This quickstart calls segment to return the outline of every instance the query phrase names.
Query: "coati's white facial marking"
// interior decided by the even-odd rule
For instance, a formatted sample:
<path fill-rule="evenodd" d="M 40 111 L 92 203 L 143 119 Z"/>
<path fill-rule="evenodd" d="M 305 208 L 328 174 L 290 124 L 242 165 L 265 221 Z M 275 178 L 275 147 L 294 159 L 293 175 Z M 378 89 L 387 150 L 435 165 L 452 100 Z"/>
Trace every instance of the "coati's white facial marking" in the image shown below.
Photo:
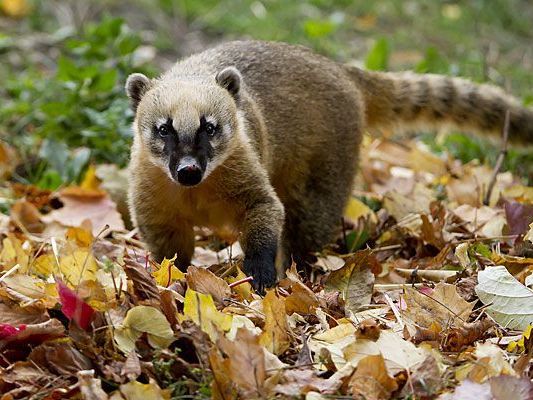
<path fill-rule="evenodd" d="M 237 115 L 237 104 L 240 86 L 240 73 L 231 67 L 211 81 L 204 79 L 189 79 L 181 81 L 175 77 L 151 81 L 149 88 L 136 105 L 138 131 L 141 135 L 140 141 L 148 152 L 150 160 L 179 185 L 190 186 L 197 185 L 222 164 L 229 157 L 237 141 L 241 124 Z M 130 82 L 130 91 L 134 84 Z"/>

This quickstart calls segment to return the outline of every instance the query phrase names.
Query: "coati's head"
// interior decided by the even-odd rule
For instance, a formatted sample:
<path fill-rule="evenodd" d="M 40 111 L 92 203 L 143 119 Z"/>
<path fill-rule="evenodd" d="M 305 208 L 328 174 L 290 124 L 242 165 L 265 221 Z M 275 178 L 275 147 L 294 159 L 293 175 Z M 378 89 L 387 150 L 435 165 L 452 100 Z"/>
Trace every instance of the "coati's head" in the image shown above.
<path fill-rule="evenodd" d="M 161 79 L 151 80 L 144 75 L 136 73 L 129 76 L 126 83 L 126 91 L 136 115 L 137 139 L 148 154 L 151 161 L 162 169 L 175 181 L 184 186 L 193 186 L 198 184 L 227 158 L 236 142 L 239 126 L 237 112 L 237 105 L 241 83 L 241 76 L 238 70 L 229 66 L 208 80 L 197 77 L 187 77 L 183 79 L 170 75 L 166 76 Z"/>

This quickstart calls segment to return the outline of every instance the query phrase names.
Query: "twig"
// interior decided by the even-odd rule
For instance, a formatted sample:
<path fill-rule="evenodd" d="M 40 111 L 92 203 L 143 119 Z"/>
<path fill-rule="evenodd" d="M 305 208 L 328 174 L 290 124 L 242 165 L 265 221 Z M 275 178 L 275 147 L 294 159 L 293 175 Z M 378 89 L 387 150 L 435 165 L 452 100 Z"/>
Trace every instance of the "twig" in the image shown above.
<path fill-rule="evenodd" d="M 499 154 L 491 177 L 484 200 L 484 205 L 489 205 L 490 198 L 496 181 L 497 176 L 502 166 L 504 160 L 507 154 L 508 141 L 510 121 L 510 110 L 506 110 L 504 124 L 502 135 L 502 146 Z"/>
<path fill-rule="evenodd" d="M 416 283 L 412 284 L 406 283 L 401 283 L 397 284 L 375 284 L 374 286 L 374 290 L 385 291 L 395 290 L 402 289 L 409 287 L 411 287 L 418 288 L 427 286 L 427 284 L 423 283 Z"/>
<path fill-rule="evenodd" d="M 235 287 L 241 284 L 252 281 L 253 279 L 254 278 L 250 276 L 236 281 L 228 285 L 231 288 Z"/>

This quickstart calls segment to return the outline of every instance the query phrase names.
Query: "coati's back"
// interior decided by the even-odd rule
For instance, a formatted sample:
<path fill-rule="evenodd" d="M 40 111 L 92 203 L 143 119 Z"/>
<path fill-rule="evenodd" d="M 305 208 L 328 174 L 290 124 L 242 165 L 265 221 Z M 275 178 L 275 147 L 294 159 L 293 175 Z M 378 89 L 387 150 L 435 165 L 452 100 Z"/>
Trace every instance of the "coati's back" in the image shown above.
<path fill-rule="evenodd" d="M 476 132 L 499 133 L 503 127 L 506 110 L 511 112 L 510 128 L 514 140 L 529 143 L 533 142 L 533 111 L 522 107 L 518 101 L 499 88 L 491 85 L 477 85 L 465 79 L 432 74 L 417 74 L 410 72 L 373 72 L 337 63 L 325 57 L 316 54 L 304 47 L 274 42 L 248 41 L 238 41 L 227 43 L 181 61 L 167 74 L 200 73 L 210 76 L 222 67 L 234 65 L 242 74 L 247 88 L 258 102 L 274 136 L 276 128 L 291 125 L 299 126 L 331 119 L 341 121 L 347 118 L 344 105 L 338 102 L 340 96 L 347 92 L 360 91 L 364 106 L 367 128 L 391 127 L 410 130 L 447 124 Z M 284 138 L 283 146 L 287 145 L 291 138 Z M 276 114 L 268 111 L 276 108 Z"/>

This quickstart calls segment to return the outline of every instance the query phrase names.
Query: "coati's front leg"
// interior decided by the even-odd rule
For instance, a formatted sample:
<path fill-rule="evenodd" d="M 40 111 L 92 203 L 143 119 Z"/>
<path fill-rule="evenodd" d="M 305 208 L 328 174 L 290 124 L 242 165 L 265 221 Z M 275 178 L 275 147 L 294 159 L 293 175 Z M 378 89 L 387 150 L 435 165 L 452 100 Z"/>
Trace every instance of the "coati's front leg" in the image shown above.
<path fill-rule="evenodd" d="M 277 280 L 276 259 L 283 226 L 284 216 L 284 211 L 282 203 L 273 192 L 271 195 L 258 199 L 247 207 L 243 227 L 242 236 L 240 240 L 245 255 L 244 262 L 244 269 L 246 274 L 253 277 L 252 285 L 260 293 L 264 293 L 265 288 L 274 286 Z"/>
<path fill-rule="evenodd" d="M 156 224 L 148 222 L 144 224 L 138 221 L 138 225 L 142 239 L 156 261 L 160 262 L 165 258 L 170 259 L 176 256 L 175 264 L 183 270 L 189 266 L 194 252 L 194 235 L 192 226 L 185 224 Z"/>

